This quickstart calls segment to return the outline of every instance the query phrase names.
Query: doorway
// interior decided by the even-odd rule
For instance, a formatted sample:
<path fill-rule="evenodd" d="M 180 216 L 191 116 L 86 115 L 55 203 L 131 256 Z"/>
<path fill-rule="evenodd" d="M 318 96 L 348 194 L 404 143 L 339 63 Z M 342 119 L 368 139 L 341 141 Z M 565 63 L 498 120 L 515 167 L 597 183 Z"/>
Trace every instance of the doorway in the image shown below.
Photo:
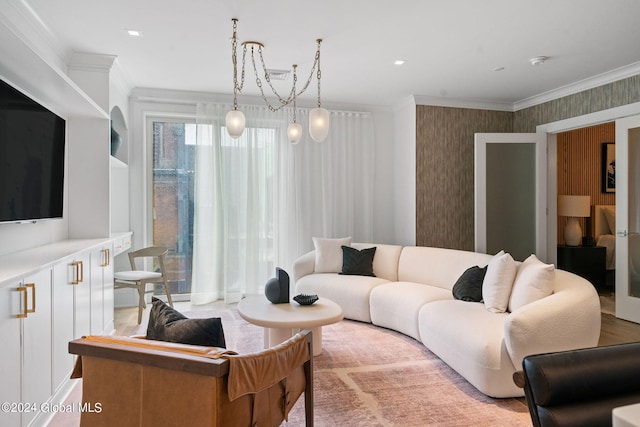
<path fill-rule="evenodd" d="M 557 159 L 558 154 L 557 149 L 557 137 L 559 133 L 597 125 L 607 122 L 614 122 L 623 118 L 640 115 L 640 103 L 634 103 L 590 114 L 572 118 L 537 126 L 536 130 L 547 134 L 548 148 L 547 164 L 548 176 L 548 192 L 547 204 L 550 214 L 548 217 L 547 240 L 550 244 L 548 262 L 558 263 L 555 249 L 550 246 L 558 241 L 558 223 L 556 213 L 558 191 L 557 184 L 558 180 Z M 617 211 L 621 209 L 620 205 L 621 197 L 616 200 Z M 621 269 L 618 264 L 616 269 L 618 273 L 616 276 L 620 275 Z M 618 308 L 616 306 L 616 316 L 620 317 L 617 312 Z M 634 321 L 640 323 L 640 319 Z M 639 298 L 633 298 L 635 301 Z M 618 306 L 618 300 L 615 305 Z M 619 289 L 618 284 L 615 285 Z"/>

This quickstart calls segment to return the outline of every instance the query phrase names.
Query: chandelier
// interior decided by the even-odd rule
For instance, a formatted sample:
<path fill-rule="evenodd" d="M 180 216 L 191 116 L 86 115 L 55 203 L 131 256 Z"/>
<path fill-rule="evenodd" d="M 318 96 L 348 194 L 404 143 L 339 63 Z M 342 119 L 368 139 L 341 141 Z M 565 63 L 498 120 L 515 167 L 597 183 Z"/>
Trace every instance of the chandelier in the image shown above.
<path fill-rule="evenodd" d="M 273 113 L 293 103 L 293 122 L 288 126 L 287 133 L 289 141 L 293 144 L 297 144 L 302 136 L 302 126 L 297 122 L 296 105 L 296 99 L 305 92 L 310 85 L 315 74 L 317 81 L 317 107 L 312 109 L 309 113 L 309 132 L 312 139 L 317 142 L 321 142 L 326 139 L 329 129 L 329 112 L 321 106 L 320 89 L 321 85 L 320 50 L 322 39 L 316 39 L 317 48 L 313 65 L 309 76 L 305 84 L 299 92 L 296 88 L 297 80 L 297 64 L 292 65 L 293 71 L 293 83 L 291 89 L 286 97 L 281 96 L 272 84 L 270 74 L 263 57 L 263 44 L 256 41 L 248 41 L 242 42 L 242 62 L 240 76 L 238 76 L 237 45 L 238 45 L 237 28 L 238 19 L 234 18 L 233 23 L 232 49 L 233 81 L 234 86 L 233 95 L 233 109 L 226 114 L 226 127 L 230 136 L 235 139 L 241 136 L 245 128 L 245 116 L 238 108 L 237 95 L 242 91 L 245 81 L 245 67 L 247 54 L 249 50 L 250 58 L 256 80 L 256 84 L 265 103 Z M 278 101 L 277 105 L 272 105 L 267 98 L 260 75 L 263 75 L 266 82 Z M 261 65 L 261 72 L 259 72 L 256 63 L 256 55 Z"/>

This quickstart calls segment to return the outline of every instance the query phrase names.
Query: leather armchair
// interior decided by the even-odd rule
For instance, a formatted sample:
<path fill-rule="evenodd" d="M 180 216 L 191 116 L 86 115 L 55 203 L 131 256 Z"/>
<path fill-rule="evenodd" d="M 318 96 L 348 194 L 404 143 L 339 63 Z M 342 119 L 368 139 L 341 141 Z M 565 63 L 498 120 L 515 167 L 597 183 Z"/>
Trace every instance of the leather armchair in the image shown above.
<path fill-rule="evenodd" d="M 82 403 L 81 426 L 223 426 L 227 427 L 262 426 L 279 426 L 303 392 L 305 396 L 306 426 L 313 426 L 313 359 L 311 331 L 303 331 L 278 346 L 252 354 L 240 355 L 218 348 L 194 346 L 126 337 L 91 336 L 69 342 L 69 352 L 79 356 L 72 378 L 82 377 Z"/>
<path fill-rule="evenodd" d="M 530 356 L 523 359 L 523 371 L 514 373 L 514 380 L 517 385 L 524 388 L 527 402 L 534 427 L 561 426 L 612 426 L 612 410 L 617 407 L 640 402 L 640 343 L 631 343 Z"/>

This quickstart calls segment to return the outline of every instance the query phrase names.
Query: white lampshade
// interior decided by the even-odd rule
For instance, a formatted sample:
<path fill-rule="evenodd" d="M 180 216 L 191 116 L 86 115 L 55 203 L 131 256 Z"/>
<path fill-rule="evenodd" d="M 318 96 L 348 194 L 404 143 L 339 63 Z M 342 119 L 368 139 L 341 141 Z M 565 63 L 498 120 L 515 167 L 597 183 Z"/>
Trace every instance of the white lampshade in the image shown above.
<path fill-rule="evenodd" d="M 289 141 L 293 144 L 297 144 L 300 142 L 302 135 L 302 126 L 298 123 L 292 123 L 288 126 L 287 133 Z"/>
<path fill-rule="evenodd" d="M 318 107 L 311 110 L 309 114 L 309 132 L 312 139 L 317 142 L 322 142 L 327 138 L 329 130 L 329 113 L 326 109 Z"/>
<path fill-rule="evenodd" d="M 590 217 L 590 196 L 564 195 L 560 195 L 558 198 L 558 216 L 575 217 Z"/>
<path fill-rule="evenodd" d="M 239 138 L 242 134 L 245 128 L 245 116 L 241 111 L 237 110 L 232 110 L 227 113 L 225 122 L 227 130 L 230 136 L 235 139 Z"/>
<path fill-rule="evenodd" d="M 558 215 L 569 217 L 564 229 L 564 236 L 565 244 L 569 246 L 579 246 L 582 236 L 582 231 L 578 222 L 577 217 L 590 217 L 590 196 L 560 195 L 558 198 Z"/>

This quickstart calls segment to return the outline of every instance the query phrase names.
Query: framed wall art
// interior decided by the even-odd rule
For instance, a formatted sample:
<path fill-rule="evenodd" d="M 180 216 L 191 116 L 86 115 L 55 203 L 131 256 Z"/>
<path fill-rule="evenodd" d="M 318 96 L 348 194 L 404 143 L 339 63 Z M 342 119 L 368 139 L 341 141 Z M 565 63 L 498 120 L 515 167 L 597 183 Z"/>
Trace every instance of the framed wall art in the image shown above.
<path fill-rule="evenodd" d="M 615 143 L 609 142 L 602 143 L 602 168 L 601 166 L 602 174 L 602 193 L 614 193 L 616 188 L 615 175 Z"/>

